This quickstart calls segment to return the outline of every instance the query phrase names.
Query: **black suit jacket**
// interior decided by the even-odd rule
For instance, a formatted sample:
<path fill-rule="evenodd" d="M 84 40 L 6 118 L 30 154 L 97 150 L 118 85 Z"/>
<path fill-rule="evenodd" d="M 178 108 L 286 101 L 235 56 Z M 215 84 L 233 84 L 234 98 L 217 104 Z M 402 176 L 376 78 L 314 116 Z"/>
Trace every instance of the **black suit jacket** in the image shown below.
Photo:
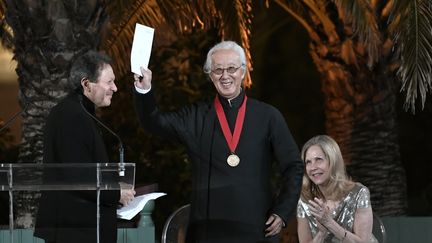
<path fill-rule="evenodd" d="M 78 94 L 72 93 L 52 109 L 46 124 L 44 136 L 44 163 L 105 163 L 109 162 L 103 139 L 97 126 L 90 116 L 85 113 L 78 99 Z M 41 196 L 35 229 L 35 236 L 46 240 L 64 243 L 68 242 L 79 243 L 96 243 L 96 214 L 97 202 L 95 191 L 44 191 Z M 115 243 L 117 239 L 117 227 L 116 210 L 120 195 L 119 191 L 101 191 L 100 202 L 100 242 L 107 243 Z M 68 175 L 45 175 L 62 180 L 94 180 L 95 174 L 82 175 L 78 178 L 72 178 Z M 94 114 L 94 104 L 83 95 L 83 103 L 87 110 Z"/>

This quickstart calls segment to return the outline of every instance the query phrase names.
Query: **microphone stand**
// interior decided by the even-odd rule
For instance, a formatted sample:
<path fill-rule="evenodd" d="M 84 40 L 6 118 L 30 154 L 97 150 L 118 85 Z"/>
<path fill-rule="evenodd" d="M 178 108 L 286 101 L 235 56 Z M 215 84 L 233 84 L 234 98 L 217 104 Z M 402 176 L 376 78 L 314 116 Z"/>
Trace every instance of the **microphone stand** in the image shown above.
<path fill-rule="evenodd" d="M 111 133 L 111 134 L 117 138 L 119 145 L 119 162 L 120 166 L 119 171 L 119 176 L 124 176 L 125 174 L 124 155 L 124 149 L 122 141 L 118 135 L 109 128 L 96 117 L 89 112 L 87 110 L 84 106 L 82 100 L 83 102 L 83 98 L 81 94 L 78 95 L 81 106 L 86 113 L 87 114 L 94 120 L 99 124 L 105 129 Z"/>
<path fill-rule="evenodd" d="M 117 139 L 119 143 L 119 159 L 120 161 L 119 176 L 124 176 L 125 172 L 124 157 L 124 151 L 123 144 L 119 136 L 109 128 L 97 118 L 89 112 L 87 110 L 84 106 L 83 103 L 83 96 L 82 94 L 78 94 L 79 101 L 82 108 L 85 112 L 88 115 L 99 124 L 117 138 Z M 96 229 L 97 235 L 97 243 L 101 242 L 100 241 L 100 187 L 100 168 L 98 163 L 97 168 L 97 213 L 96 211 L 97 223 Z"/>

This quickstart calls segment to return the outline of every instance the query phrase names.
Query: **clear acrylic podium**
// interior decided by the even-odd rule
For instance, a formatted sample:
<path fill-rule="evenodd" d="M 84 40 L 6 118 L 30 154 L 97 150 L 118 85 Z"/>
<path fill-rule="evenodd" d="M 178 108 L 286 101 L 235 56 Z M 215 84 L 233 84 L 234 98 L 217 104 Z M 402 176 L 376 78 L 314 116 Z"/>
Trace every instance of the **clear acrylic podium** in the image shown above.
<path fill-rule="evenodd" d="M 99 243 L 99 226 L 100 214 L 99 210 L 100 196 L 100 191 L 107 190 L 134 189 L 135 179 L 135 163 L 61 163 L 57 164 L 51 163 L 44 164 L 28 163 L 17 163 L 13 164 L 0 164 L 0 187 L 1 191 L 9 191 L 9 218 L 10 242 L 13 243 L 14 218 L 13 211 L 13 192 L 18 191 L 48 191 L 53 190 L 64 191 L 75 190 L 73 191 L 89 190 L 96 191 L 97 202 L 95 219 L 96 225 L 97 242 Z"/>

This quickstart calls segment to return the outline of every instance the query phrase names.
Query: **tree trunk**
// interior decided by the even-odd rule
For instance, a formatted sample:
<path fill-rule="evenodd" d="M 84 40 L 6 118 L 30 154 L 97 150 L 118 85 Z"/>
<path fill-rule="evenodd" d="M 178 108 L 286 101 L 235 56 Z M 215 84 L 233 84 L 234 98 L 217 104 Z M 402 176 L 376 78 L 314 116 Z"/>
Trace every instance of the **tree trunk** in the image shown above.
<path fill-rule="evenodd" d="M 23 115 L 22 138 L 18 159 L 19 163 L 25 162 L 42 163 L 43 147 L 43 130 L 46 118 L 50 110 L 59 100 L 65 96 L 68 90 L 68 76 L 71 63 L 76 55 L 97 47 L 99 43 L 101 29 L 106 20 L 101 2 L 96 0 L 80 1 L 57 0 L 53 1 L 6 0 L 6 21 L 13 31 L 14 52 L 18 65 L 16 71 L 19 77 L 20 97 L 20 103 L 30 102 L 27 112 Z M 40 194 L 33 192 L 14 192 L 14 209 L 16 227 L 22 227 L 26 228 L 34 226 L 34 216 L 37 209 L 36 202 Z M 34 178 L 39 176 L 32 173 L 27 175 L 16 175 Z"/>
<path fill-rule="evenodd" d="M 311 43 L 311 53 L 314 61 L 322 77 L 321 82 L 325 102 L 326 132 L 338 142 L 342 151 L 348 172 L 354 180 L 362 183 L 368 187 L 371 193 L 371 199 L 374 212 L 382 216 L 392 216 L 406 214 L 406 183 L 405 172 L 401 162 L 398 139 L 396 104 L 396 75 L 384 58 L 377 64 L 375 69 L 369 70 L 366 64 L 355 67 L 335 57 L 342 53 L 342 45 L 329 47 L 324 47 L 324 43 Z M 366 63 L 365 59 L 361 60 L 362 56 L 357 56 L 359 63 Z M 322 49 L 331 50 L 323 55 Z"/>

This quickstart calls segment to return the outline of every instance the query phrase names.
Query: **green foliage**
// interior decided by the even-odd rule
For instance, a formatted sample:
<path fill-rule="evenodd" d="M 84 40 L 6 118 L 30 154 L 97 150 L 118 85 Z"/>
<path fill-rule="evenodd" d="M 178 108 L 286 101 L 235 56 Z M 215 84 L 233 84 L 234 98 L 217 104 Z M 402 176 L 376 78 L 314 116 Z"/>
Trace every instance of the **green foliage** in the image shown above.
<path fill-rule="evenodd" d="M 153 216 L 157 231 L 161 230 L 166 217 L 178 207 L 189 202 L 191 178 L 191 165 L 184 146 L 177 142 L 151 135 L 141 128 L 134 110 L 133 99 L 133 82 L 132 73 L 116 82 L 119 90 L 114 97 L 112 106 L 103 111 L 102 118 L 123 140 L 125 147 L 125 161 L 137 163 L 136 184 L 158 183 L 159 191 L 166 192 L 167 196 L 158 199 Z M 213 97 L 214 89 L 203 72 L 202 67 L 208 50 L 215 41 L 217 35 L 207 31 L 196 31 L 186 36 L 178 36 L 177 40 L 170 45 L 154 49 L 150 62 L 150 68 L 153 74 L 152 87 L 155 91 L 161 110 L 169 111 L 198 100 Z M 114 144 L 118 143 L 111 135 L 105 134 L 107 147 L 113 147 L 110 158 L 118 160 L 118 153 Z"/>

